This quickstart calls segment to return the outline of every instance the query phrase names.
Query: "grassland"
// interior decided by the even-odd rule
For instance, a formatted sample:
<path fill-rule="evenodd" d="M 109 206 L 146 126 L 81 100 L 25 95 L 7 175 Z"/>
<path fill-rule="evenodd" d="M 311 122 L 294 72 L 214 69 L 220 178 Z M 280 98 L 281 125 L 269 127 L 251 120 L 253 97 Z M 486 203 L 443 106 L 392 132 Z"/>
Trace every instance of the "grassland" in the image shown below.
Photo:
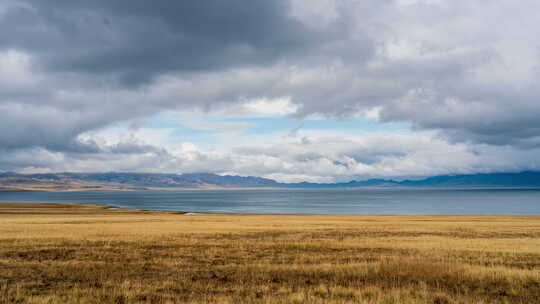
<path fill-rule="evenodd" d="M 107 209 L 100 206 L 20 204 L 0 204 L 0 303 L 367 303 L 540 303 L 540 217 L 504 216 L 396 216 L 196 215 Z"/>

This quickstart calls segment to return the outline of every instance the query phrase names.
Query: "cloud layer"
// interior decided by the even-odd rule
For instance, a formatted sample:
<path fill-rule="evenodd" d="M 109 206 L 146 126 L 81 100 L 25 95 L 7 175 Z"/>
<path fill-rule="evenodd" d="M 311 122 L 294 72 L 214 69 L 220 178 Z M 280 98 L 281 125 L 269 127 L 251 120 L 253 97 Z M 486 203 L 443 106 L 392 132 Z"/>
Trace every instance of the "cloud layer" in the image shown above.
<path fill-rule="evenodd" d="M 361 176 L 417 176 L 444 173 L 532 169 L 538 168 L 540 141 L 540 90 L 536 82 L 540 75 L 540 42 L 535 29 L 540 25 L 540 3 L 532 0 L 519 1 L 501 0 L 485 2 L 469 1 L 388 0 L 380 1 L 329 0 L 225 1 L 127 1 L 5 0 L 0 6 L 0 170 L 124 170 L 137 171 L 160 170 L 171 172 L 208 171 L 271 176 L 281 179 L 329 180 Z M 307 130 L 295 131 L 292 138 L 285 129 L 275 140 L 261 135 L 254 139 L 238 135 L 253 126 L 253 122 L 217 122 L 186 120 L 177 123 L 205 131 L 236 133 L 238 142 L 215 149 L 194 148 L 194 143 L 153 142 L 143 134 L 103 143 L 94 134 L 109 132 L 119 124 L 138 130 L 148 119 L 170 111 L 202 112 L 209 116 L 322 118 L 329 120 L 371 119 L 409 124 L 413 131 L 407 134 L 363 135 L 336 132 L 329 134 Z"/>

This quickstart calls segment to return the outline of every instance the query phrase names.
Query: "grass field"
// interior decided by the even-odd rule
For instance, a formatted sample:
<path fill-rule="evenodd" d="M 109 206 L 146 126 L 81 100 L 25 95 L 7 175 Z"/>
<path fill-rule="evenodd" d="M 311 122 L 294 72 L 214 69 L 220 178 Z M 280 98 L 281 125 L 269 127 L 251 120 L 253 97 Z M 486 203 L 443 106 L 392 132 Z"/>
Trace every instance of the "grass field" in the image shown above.
<path fill-rule="evenodd" d="M 0 204 L 0 303 L 367 303 L 540 303 L 540 217 L 510 216 L 396 216 L 272 215 L 198 215 L 105 209 L 97 206 L 30 204 Z"/>

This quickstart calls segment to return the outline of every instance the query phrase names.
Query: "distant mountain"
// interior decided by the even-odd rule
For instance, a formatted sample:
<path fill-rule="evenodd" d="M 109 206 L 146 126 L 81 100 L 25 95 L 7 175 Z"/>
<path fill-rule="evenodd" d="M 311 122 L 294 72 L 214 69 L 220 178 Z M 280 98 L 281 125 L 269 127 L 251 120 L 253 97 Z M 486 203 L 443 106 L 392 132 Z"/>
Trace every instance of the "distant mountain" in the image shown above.
<path fill-rule="evenodd" d="M 75 185 L 81 185 L 87 187 L 92 185 L 96 186 L 119 187 L 127 186 L 132 187 L 155 187 L 178 188 L 197 188 L 220 187 L 224 188 L 243 187 L 279 187 L 281 184 L 273 180 L 257 177 L 227 176 L 222 176 L 208 173 L 174 174 L 134 173 L 65 173 L 43 174 L 21 174 L 8 172 L 6 173 L 0 173 L 0 185 L 4 185 L 23 184 L 27 185 L 32 184 Z"/>
<path fill-rule="evenodd" d="M 58 173 L 36 174 L 23 174 L 8 172 L 0 173 L 0 189 L 16 188 L 21 189 L 50 189 L 97 188 L 118 189 L 177 188 L 339 188 L 362 187 L 540 187 L 540 172 L 527 171 L 519 173 L 494 173 L 463 175 L 452 175 L 436 176 L 418 180 L 408 180 L 400 181 L 381 179 L 372 179 L 364 181 L 352 181 L 344 183 L 311 183 L 307 182 L 295 183 L 281 183 L 270 179 L 249 176 L 245 177 L 241 176 L 219 175 L 208 173 L 171 174 L 139 173 Z"/>
<path fill-rule="evenodd" d="M 540 187 L 540 172 L 527 171 L 518 173 L 492 173 L 461 175 L 448 175 L 436 176 L 418 180 L 406 180 L 400 181 L 377 179 L 373 179 L 365 181 L 353 181 L 346 183 L 332 184 L 335 185 L 352 187 L 373 186 L 377 187 L 386 186 L 419 187 Z"/>
<path fill-rule="evenodd" d="M 519 187 L 540 187 L 540 172 L 525 171 L 527 172 L 515 173 L 490 173 L 482 174 L 460 175 L 450 175 L 430 177 L 425 179 L 413 181 L 408 180 L 398 183 L 403 186 L 440 186 L 444 187 L 459 186 L 496 186 Z"/>
<path fill-rule="evenodd" d="M 399 186 L 400 184 L 399 182 L 391 180 L 379 179 L 371 179 L 364 181 L 356 181 L 354 180 L 349 182 L 341 183 L 315 183 L 303 182 L 297 183 L 281 184 L 286 187 L 293 188 L 339 188 L 362 187 L 380 187 Z"/>

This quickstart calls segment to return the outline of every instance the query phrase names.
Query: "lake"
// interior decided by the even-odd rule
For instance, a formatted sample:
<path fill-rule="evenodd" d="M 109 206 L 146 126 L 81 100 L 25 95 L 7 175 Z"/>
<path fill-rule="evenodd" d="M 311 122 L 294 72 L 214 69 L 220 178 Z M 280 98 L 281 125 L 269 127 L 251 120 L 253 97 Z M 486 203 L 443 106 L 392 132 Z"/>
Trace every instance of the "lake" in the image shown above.
<path fill-rule="evenodd" d="M 174 210 L 190 212 L 280 214 L 374 214 L 383 215 L 387 214 L 406 215 L 423 214 L 444 215 L 459 214 L 540 215 L 540 189 L 445 189 L 358 188 L 354 189 L 302 189 L 280 190 L 276 189 L 260 190 L 149 191 L 97 191 L 75 192 L 0 192 L 0 202 L 25 202 L 70 203 L 113 205 L 124 208 L 159 210 Z"/>

